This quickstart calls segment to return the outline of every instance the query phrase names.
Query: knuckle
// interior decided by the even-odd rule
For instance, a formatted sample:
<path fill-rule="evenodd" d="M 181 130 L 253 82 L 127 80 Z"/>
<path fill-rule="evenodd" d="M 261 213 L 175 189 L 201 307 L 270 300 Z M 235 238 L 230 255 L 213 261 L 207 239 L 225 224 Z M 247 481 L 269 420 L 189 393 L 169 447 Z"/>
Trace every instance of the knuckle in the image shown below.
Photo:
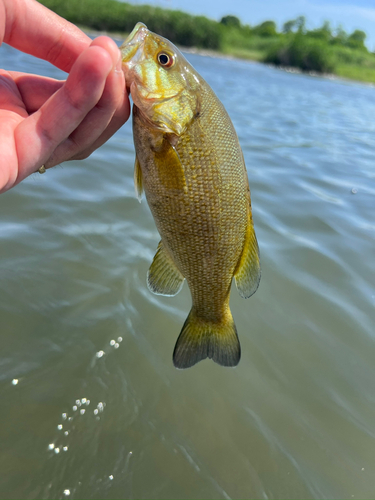
<path fill-rule="evenodd" d="M 84 150 L 86 151 L 83 151 L 74 155 L 71 159 L 72 160 L 82 160 L 87 159 L 90 155 L 91 153 L 92 152 Z"/>

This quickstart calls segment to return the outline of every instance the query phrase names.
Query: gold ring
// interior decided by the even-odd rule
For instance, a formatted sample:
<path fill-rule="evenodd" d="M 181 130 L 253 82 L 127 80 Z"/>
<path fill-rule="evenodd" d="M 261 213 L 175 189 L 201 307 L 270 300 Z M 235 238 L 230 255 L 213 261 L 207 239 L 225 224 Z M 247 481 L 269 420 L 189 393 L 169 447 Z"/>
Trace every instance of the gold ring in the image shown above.
<path fill-rule="evenodd" d="M 46 169 L 44 165 L 42 165 L 38 170 L 39 173 L 42 174 L 46 172 Z"/>

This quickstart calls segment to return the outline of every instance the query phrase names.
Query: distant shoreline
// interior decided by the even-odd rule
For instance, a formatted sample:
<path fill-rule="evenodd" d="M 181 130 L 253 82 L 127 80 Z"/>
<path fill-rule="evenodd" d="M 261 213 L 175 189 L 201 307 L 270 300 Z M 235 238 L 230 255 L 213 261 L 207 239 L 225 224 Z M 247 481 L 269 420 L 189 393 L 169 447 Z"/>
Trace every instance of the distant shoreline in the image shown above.
<path fill-rule="evenodd" d="M 243 61 L 251 63 L 264 65 L 284 72 L 303 75 L 337 81 L 349 82 L 362 84 L 368 87 L 375 88 L 375 83 L 367 81 L 352 79 L 331 73 L 320 73 L 312 71 L 308 72 L 303 71 L 296 67 L 284 66 L 278 66 L 247 57 L 241 57 L 209 49 L 202 49 L 194 47 L 188 47 L 176 45 L 182 53 L 183 52 L 209 57 L 222 59 Z M 86 27 L 80 27 L 89 37 L 96 37 L 101 35 L 105 35 L 110 37 L 120 44 L 125 40 L 129 33 L 113 33 L 106 31 L 102 31 L 92 30 Z"/>
<path fill-rule="evenodd" d="M 243 24 L 240 19 L 232 15 L 223 16 L 219 21 L 177 10 L 142 4 L 130 4 L 125 1 L 111 0 L 37 0 L 42 4 L 77 26 L 85 27 L 91 33 L 105 33 L 118 40 L 122 40 L 125 32 L 129 33 L 140 20 L 152 30 L 165 37 L 188 52 L 214 57 L 233 58 L 260 62 L 282 68 L 292 72 L 288 67 L 293 67 L 313 76 L 317 74 L 331 78 L 331 74 L 352 81 L 375 83 L 375 53 L 370 52 L 366 46 L 366 33 L 358 28 L 349 34 L 341 28 L 333 29 L 327 21 L 320 28 L 308 29 L 305 17 L 301 16 L 286 22 L 279 31 L 275 22 L 270 19 L 254 26 Z"/>

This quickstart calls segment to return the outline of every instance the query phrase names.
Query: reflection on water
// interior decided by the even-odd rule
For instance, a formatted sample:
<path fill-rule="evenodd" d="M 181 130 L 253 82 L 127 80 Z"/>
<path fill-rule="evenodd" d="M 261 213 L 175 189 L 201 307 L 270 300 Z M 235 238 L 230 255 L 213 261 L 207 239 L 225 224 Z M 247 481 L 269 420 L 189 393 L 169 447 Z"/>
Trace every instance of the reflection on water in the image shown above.
<path fill-rule="evenodd" d="M 188 55 L 189 59 L 217 93 L 231 114 L 243 148 L 252 191 L 253 211 L 263 264 L 260 290 L 247 302 L 233 289 L 231 304 L 242 344 L 242 361 L 237 369 L 225 369 L 207 361 L 187 371 L 175 371 L 171 358 L 174 344 L 191 304 L 187 287 L 175 298 L 155 296 L 147 290 L 145 277 L 159 239 L 146 202 L 138 203 L 134 193 L 133 176 L 134 151 L 129 123 L 87 161 L 62 164 L 43 176 L 35 175 L 0 198 L 0 389 L 1 393 L 0 460 L 0 498 L 10 498 L 375 498 L 375 333 L 375 259 L 375 154 L 374 89 L 366 86 L 284 73 L 258 64 Z M 61 76 L 56 69 L 2 46 L 2 62 L 5 68 Z"/>

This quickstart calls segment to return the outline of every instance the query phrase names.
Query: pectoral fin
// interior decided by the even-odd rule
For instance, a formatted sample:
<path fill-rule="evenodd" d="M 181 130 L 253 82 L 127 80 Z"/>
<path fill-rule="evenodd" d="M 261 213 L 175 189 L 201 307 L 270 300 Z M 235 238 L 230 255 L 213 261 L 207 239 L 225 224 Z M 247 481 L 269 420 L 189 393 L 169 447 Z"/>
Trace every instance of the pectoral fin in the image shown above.
<path fill-rule="evenodd" d="M 172 145 L 173 139 L 169 136 L 164 138 L 159 149 L 154 151 L 154 165 L 156 166 L 161 183 L 163 184 L 165 188 L 173 190 L 186 190 L 186 182 L 184 168 L 175 146 Z"/>
<path fill-rule="evenodd" d="M 235 280 L 238 291 L 243 298 L 248 298 L 255 293 L 259 285 L 261 276 L 260 263 L 259 250 L 252 219 L 250 206 L 249 205 L 248 225 L 242 254 L 235 273 Z"/>
<path fill-rule="evenodd" d="M 177 294 L 181 289 L 183 284 L 184 278 L 165 249 L 162 241 L 161 240 L 147 275 L 147 283 L 148 287 L 153 293 L 162 295 L 173 296 Z"/>
<path fill-rule="evenodd" d="M 137 196 L 139 202 L 141 202 L 141 199 L 143 191 L 143 180 L 141 168 L 137 155 L 135 159 L 134 174 L 134 183 Z"/>

